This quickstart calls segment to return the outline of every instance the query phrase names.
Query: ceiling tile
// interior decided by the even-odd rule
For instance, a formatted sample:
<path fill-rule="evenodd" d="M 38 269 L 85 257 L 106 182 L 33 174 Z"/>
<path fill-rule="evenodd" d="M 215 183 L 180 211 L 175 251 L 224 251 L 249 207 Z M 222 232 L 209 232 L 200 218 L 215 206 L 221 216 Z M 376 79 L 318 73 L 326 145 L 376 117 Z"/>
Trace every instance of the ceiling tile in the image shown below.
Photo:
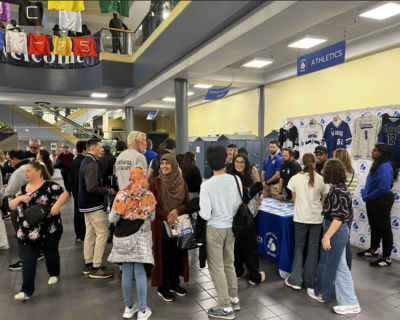
<path fill-rule="evenodd" d="M 329 37 L 330 36 L 344 31 L 342 30 L 345 29 L 341 26 L 331 25 L 327 25 L 317 30 L 313 35 L 325 37 Z"/>

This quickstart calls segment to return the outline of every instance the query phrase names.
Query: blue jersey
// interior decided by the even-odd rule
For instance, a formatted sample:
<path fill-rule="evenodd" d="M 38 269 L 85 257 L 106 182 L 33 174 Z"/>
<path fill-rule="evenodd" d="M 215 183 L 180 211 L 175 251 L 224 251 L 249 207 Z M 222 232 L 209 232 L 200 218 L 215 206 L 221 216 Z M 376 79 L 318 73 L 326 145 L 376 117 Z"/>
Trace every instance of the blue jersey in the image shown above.
<path fill-rule="evenodd" d="M 4 42 L 4 34 L 2 29 L 0 29 L 0 50 L 3 50 Z"/>
<path fill-rule="evenodd" d="M 350 145 L 352 138 L 351 132 L 349 126 L 344 120 L 339 123 L 335 124 L 332 122 L 329 123 L 326 128 L 324 134 L 323 141 L 325 141 L 328 152 L 328 158 L 333 158 L 333 151 L 341 148 L 346 150 L 346 145 Z"/>
<path fill-rule="evenodd" d="M 382 124 L 381 129 L 378 136 L 378 141 L 385 143 L 389 146 L 392 152 L 394 159 L 396 162 L 396 167 L 400 169 L 400 117 L 390 117 L 387 113 L 382 115 Z"/>

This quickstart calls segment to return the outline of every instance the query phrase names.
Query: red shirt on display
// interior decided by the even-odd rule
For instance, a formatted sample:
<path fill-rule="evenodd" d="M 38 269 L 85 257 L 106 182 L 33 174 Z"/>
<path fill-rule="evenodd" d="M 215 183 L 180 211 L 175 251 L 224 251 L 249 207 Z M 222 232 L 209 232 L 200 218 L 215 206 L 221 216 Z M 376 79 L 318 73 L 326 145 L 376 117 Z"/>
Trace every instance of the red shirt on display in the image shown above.
<path fill-rule="evenodd" d="M 76 37 L 74 38 L 73 39 L 73 51 L 75 56 L 88 57 L 96 57 L 98 56 L 96 44 L 94 39 L 92 38 L 80 38 Z"/>
<path fill-rule="evenodd" d="M 28 39 L 28 54 L 31 54 L 41 56 L 50 56 L 51 54 L 49 41 L 46 35 L 43 35 L 29 34 Z"/>

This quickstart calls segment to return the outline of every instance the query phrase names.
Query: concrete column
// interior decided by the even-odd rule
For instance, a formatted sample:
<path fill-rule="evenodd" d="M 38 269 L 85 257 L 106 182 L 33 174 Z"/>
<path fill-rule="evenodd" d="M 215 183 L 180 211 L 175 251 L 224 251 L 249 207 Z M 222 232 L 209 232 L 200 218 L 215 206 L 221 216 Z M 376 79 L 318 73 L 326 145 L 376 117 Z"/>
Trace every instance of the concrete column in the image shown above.
<path fill-rule="evenodd" d="M 133 131 L 134 131 L 134 108 L 132 107 L 127 106 L 126 108 L 125 106 L 125 114 L 126 132 L 126 133 L 127 138 L 129 134 Z"/>
<path fill-rule="evenodd" d="M 265 116 L 265 87 L 266 86 L 262 85 L 258 87 L 259 100 L 258 103 L 258 135 L 261 140 L 261 161 L 260 166 L 262 169 L 263 160 L 265 159 L 266 155 L 266 150 L 264 150 L 264 140 L 265 132 L 264 134 Z"/>
<path fill-rule="evenodd" d="M 175 86 L 175 137 L 177 148 L 176 154 L 182 153 L 186 153 L 189 149 L 188 124 L 188 81 L 185 79 L 175 79 L 174 88 Z"/>

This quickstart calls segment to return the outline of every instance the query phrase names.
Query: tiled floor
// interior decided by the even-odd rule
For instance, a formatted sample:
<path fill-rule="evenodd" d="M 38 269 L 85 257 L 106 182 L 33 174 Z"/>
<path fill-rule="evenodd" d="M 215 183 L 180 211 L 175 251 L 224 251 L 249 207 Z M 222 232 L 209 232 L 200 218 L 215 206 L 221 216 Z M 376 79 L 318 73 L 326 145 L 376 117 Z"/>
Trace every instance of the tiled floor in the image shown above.
<path fill-rule="evenodd" d="M 59 283 L 52 286 L 47 285 L 48 278 L 44 261 L 38 263 L 36 282 L 36 290 L 31 300 L 24 302 L 14 301 L 13 296 L 21 289 L 21 272 L 8 271 L 8 265 L 18 259 L 17 243 L 13 237 L 11 222 L 7 221 L 6 224 L 11 246 L 10 250 L 0 252 L 0 320 L 50 319 L 105 320 L 121 319 L 124 308 L 119 271 L 116 266 L 106 262 L 106 258 L 111 249 L 111 244 L 107 245 L 104 263 L 117 272 L 115 278 L 104 280 L 94 280 L 82 275 L 83 260 L 82 245 L 74 242 L 73 223 L 73 206 L 71 198 L 69 202 L 62 210 L 64 232 L 60 247 L 62 269 Z M 283 281 L 278 274 L 277 265 L 261 257 L 261 265 L 267 276 L 265 283 L 253 288 L 245 279 L 239 280 L 239 296 L 241 303 L 241 311 L 236 314 L 236 319 L 250 320 L 265 319 L 277 320 L 314 319 L 347 319 L 347 317 L 334 314 L 331 307 L 337 304 L 333 297 L 331 302 L 322 304 L 308 297 L 305 290 L 295 291 L 284 286 Z M 391 268 L 377 270 L 369 267 L 366 261 L 354 257 L 352 272 L 358 298 L 362 308 L 362 313 L 348 318 L 361 319 L 400 319 L 400 262 L 394 262 Z M 158 296 L 155 288 L 148 287 L 148 304 L 153 311 L 152 320 L 178 319 L 183 320 L 200 320 L 208 318 L 204 310 L 217 305 L 215 289 L 210 279 L 208 269 L 198 269 L 197 252 L 192 251 L 190 257 L 190 283 L 182 284 L 188 291 L 188 296 L 181 298 L 172 303 L 165 302 Z"/>

